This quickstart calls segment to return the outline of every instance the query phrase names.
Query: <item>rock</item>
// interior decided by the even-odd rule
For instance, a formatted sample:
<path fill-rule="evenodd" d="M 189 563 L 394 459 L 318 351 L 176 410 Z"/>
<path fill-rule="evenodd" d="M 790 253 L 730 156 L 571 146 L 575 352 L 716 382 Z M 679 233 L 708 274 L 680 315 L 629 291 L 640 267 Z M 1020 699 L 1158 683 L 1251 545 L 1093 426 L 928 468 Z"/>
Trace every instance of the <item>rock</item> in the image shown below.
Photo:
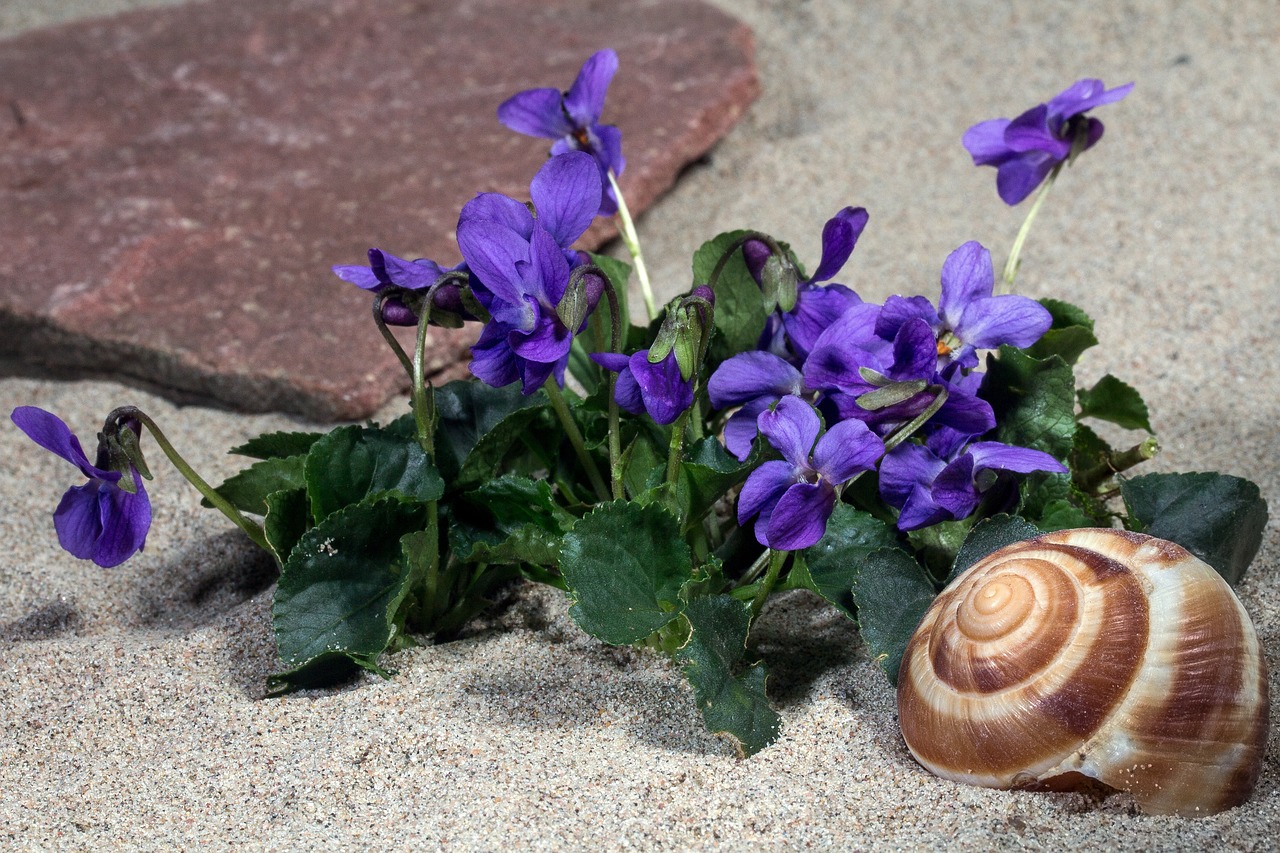
<path fill-rule="evenodd" d="M 49 375 L 110 375 L 183 399 L 211 401 L 246 410 L 282 410 L 325 421 L 365 417 L 407 385 L 403 371 L 371 324 L 369 297 L 331 274 L 331 264 L 364 263 L 367 247 L 453 264 L 459 259 L 453 233 L 459 209 L 478 190 L 523 197 L 549 143 L 510 132 L 494 118 L 497 104 L 523 87 L 569 85 L 585 57 L 605 46 L 618 50 L 621 63 L 603 118 L 621 127 L 628 164 L 622 184 L 634 213 L 646 207 L 733 124 L 758 92 L 748 28 L 702 3 L 686 0 L 601 5 L 589 2 L 501 0 L 441 3 L 370 0 L 220 0 L 129 13 L 28 32 L 0 44 L 0 325 L 0 355 Z M 473 332 L 433 332 L 433 368 L 458 373 Z M 611 223 L 597 222 L 582 244 L 592 248 L 612 236 Z"/>

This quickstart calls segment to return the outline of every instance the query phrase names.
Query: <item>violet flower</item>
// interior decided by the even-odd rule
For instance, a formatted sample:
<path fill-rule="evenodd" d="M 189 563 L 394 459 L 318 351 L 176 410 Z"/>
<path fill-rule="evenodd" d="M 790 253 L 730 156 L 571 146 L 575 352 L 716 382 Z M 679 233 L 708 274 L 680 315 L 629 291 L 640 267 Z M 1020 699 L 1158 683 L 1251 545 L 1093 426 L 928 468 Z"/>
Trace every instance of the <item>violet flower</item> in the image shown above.
<path fill-rule="evenodd" d="M 465 262 L 446 268 L 429 259 L 405 260 L 377 248 L 369 248 L 369 265 L 334 265 L 331 270 L 340 278 L 374 294 L 393 289 L 425 291 L 443 275 L 452 272 L 468 272 Z M 433 309 L 449 313 L 463 320 L 477 320 L 464 306 L 461 295 L 461 285 L 449 281 L 433 294 Z M 383 320 L 390 325 L 409 326 L 417 324 L 418 318 L 402 300 L 392 297 L 383 303 Z"/>
<path fill-rule="evenodd" d="M 817 543 L 825 532 L 825 526 L 838 498 L 839 489 L 857 474 L 872 469 L 884 452 L 883 442 L 858 420 L 839 422 L 818 439 L 821 422 L 816 410 L 797 397 L 788 396 L 781 399 L 775 408 L 759 414 L 759 429 L 785 458 L 764 462 L 750 474 L 739 497 L 738 518 L 741 525 L 756 516 L 755 535 L 760 544 L 776 550 L 799 550 Z"/>
<path fill-rule="evenodd" d="M 940 370 L 953 363 L 967 370 L 978 365 L 977 349 L 994 349 L 1003 344 L 1024 348 L 1036 342 L 1052 325 L 1052 315 L 1041 304 L 1025 296 L 1010 294 L 994 296 L 994 272 L 989 251 L 973 240 L 957 247 L 947 258 L 941 271 L 941 296 L 937 310 L 925 296 L 904 297 L 892 296 L 887 299 L 877 321 L 876 331 L 881 337 L 892 338 L 905 322 L 918 318 L 924 320 L 934 331 Z"/>
<path fill-rule="evenodd" d="M 472 351 L 471 372 L 490 386 L 499 387 L 521 380 L 523 394 L 532 394 L 552 375 L 561 386 L 572 340 L 581 327 L 569 330 L 557 312 L 578 255 L 567 248 L 582 235 L 594 217 L 600 189 L 599 176 L 592 158 L 581 152 L 572 152 L 549 159 L 529 185 L 536 218 L 523 203 L 496 193 L 479 194 L 462 208 L 456 238 L 472 276 L 476 298 L 491 315 Z M 586 297 L 593 310 L 605 284 L 593 281 Z"/>
<path fill-rule="evenodd" d="M 611 215 L 617 211 L 617 200 L 607 178 L 610 169 L 617 177 L 623 173 L 626 164 L 621 149 L 621 134 L 617 126 L 600 124 L 607 89 L 618 67 L 618 59 L 615 51 L 606 49 L 593 54 L 583 65 L 570 89 L 565 93 L 553 88 L 536 88 L 517 93 L 498 107 L 498 119 L 510 129 L 526 135 L 553 139 L 552 156 L 572 151 L 584 151 L 594 158 L 599 168 L 602 190 L 597 207 L 599 215 Z"/>
<path fill-rule="evenodd" d="M 880 466 L 880 492 L 885 501 L 901 511 L 896 526 L 904 531 L 922 528 L 942 521 L 963 519 L 972 514 L 984 498 L 1001 479 L 1001 472 L 1027 473 L 1036 472 L 1065 473 L 1068 469 L 1046 452 L 990 441 L 972 442 L 960 452 L 949 451 L 945 445 L 955 446 L 955 433 L 940 433 L 927 439 L 925 444 L 904 443 L 886 454 Z"/>
<path fill-rule="evenodd" d="M 1100 79 L 1081 79 L 1048 102 L 1032 108 L 1013 120 L 998 118 L 976 124 L 965 133 L 962 140 L 975 165 L 989 165 L 997 168 L 997 188 L 1002 201 L 1015 206 L 1038 187 L 1055 166 L 1067 160 L 1077 139 L 1081 139 L 1079 151 L 1087 150 L 1099 141 L 1105 131 L 1101 121 L 1083 114 L 1092 108 L 1121 100 L 1133 89 L 1132 83 L 1107 90 Z"/>
<path fill-rule="evenodd" d="M 98 466 L 106 463 L 105 451 L 99 450 L 98 465 L 91 464 L 78 439 L 60 418 L 37 407 L 23 406 L 12 411 L 11 420 L 35 443 L 74 465 L 88 478 L 88 483 L 67 489 L 53 515 L 54 524 L 61 547 L 77 558 L 90 560 L 105 569 L 117 566 L 143 549 L 151 521 L 151 506 L 139 473 L 130 465 L 135 490 L 132 494 L 120 487 L 121 471 L 104 469 Z"/>
<path fill-rule="evenodd" d="M 867 211 L 863 208 L 845 207 L 826 222 L 823 229 L 821 260 L 817 269 L 809 278 L 797 285 L 796 302 L 791 310 L 772 314 L 762 336 L 760 348 L 784 355 L 789 351 L 801 362 L 807 356 L 821 333 L 850 308 L 863 302 L 855 292 L 842 284 L 830 282 L 846 263 L 869 219 Z M 754 278 L 759 282 L 764 265 L 770 253 L 766 243 L 754 239 L 743 246 L 745 260 Z"/>
<path fill-rule="evenodd" d="M 649 362 L 647 348 L 630 356 L 614 353 L 593 353 L 590 357 L 604 368 L 619 374 L 614 395 L 619 407 L 632 414 L 648 414 L 658 424 L 665 425 L 673 422 L 693 404 L 693 381 L 683 377 L 678 366 L 674 349 L 656 364 Z"/>

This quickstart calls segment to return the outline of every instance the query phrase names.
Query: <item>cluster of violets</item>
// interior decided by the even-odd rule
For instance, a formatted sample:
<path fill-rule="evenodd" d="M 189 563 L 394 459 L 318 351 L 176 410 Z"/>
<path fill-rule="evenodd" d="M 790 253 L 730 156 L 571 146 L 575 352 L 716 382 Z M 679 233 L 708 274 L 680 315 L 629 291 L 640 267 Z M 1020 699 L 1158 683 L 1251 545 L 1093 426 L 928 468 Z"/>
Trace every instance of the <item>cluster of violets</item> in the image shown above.
<path fill-rule="evenodd" d="M 852 289 L 835 282 L 869 220 L 865 209 L 847 206 L 823 227 L 821 261 L 811 277 L 791 276 L 755 350 L 734 354 L 705 379 L 671 346 L 591 354 L 600 366 L 617 374 L 614 397 L 620 409 L 670 425 L 696 404 L 701 381 L 712 409 L 728 413 L 723 432 L 724 447 L 740 461 L 763 457 L 740 491 L 737 515 L 762 544 L 778 552 L 805 548 L 819 541 L 840 494 L 861 473 L 878 469 L 880 497 L 898 511 L 897 526 L 906 531 L 999 508 L 1008 474 L 1067 470 L 1049 454 L 983 439 L 995 426 L 994 412 L 982 396 L 978 352 L 1003 345 L 1030 346 L 1050 327 L 1050 313 L 1029 297 L 994 294 L 995 276 L 989 251 L 973 241 L 956 248 L 942 265 L 940 299 L 892 296 L 881 305 L 864 302 Z M 619 63 L 613 50 L 592 55 L 567 93 L 548 88 L 523 91 L 501 105 L 498 119 L 518 133 L 554 139 L 551 156 L 529 184 L 531 204 L 496 193 L 480 193 L 463 207 L 456 230 L 462 263 L 451 266 L 370 249 L 368 265 L 333 267 L 339 277 L 381 297 L 381 318 L 390 325 L 483 323 L 469 366 L 476 378 L 496 388 L 518 382 L 528 395 L 550 382 L 562 388 L 572 343 L 609 285 L 587 255 L 571 248 L 598 215 L 612 215 L 619 207 L 615 178 L 625 169 L 619 130 L 600 123 L 607 90 Z M 33 407 L 20 407 L 11 417 L 35 442 L 78 467 L 90 482 L 67 491 L 54 517 L 60 543 L 72 554 L 112 567 L 143 548 L 151 509 L 132 456 L 106 451 L 132 423 L 104 431 L 94 465 L 61 419 Z M 1123 98 L 1132 86 L 1106 90 L 1099 80 L 1083 80 L 1019 117 L 980 122 L 963 137 L 976 165 L 996 166 L 999 195 L 1008 204 L 1020 202 L 1071 156 L 1097 142 L 1103 126 L 1085 111 Z M 775 244 L 750 238 L 741 246 L 748 268 L 764 288 L 772 257 L 794 272 Z M 691 328 L 707 330 L 715 301 L 713 289 L 702 283 L 668 311 L 686 310 Z"/>

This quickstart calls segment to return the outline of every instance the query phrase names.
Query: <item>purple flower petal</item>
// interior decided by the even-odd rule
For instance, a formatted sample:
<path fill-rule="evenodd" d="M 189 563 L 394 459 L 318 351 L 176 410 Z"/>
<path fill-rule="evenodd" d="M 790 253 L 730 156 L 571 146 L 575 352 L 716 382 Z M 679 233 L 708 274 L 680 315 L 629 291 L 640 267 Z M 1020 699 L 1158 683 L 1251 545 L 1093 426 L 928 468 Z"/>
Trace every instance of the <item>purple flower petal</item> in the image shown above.
<path fill-rule="evenodd" d="M 846 207 L 825 223 L 822 238 L 822 259 L 816 272 L 810 277 L 809 282 L 827 281 L 836 275 L 847 261 L 868 221 L 869 215 L 864 208 Z"/>
<path fill-rule="evenodd" d="M 930 490 L 934 502 L 948 511 L 956 519 L 967 517 L 977 508 L 980 500 L 980 494 L 974 482 L 974 461 L 970 454 L 964 453 L 947 465 L 936 477 Z"/>
<path fill-rule="evenodd" d="M 563 251 L 552 236 L 539 225 L 534 230 L 529 245 L 530 265 L 521 271 L 524 279 L 523 292 L 536 297 L 547 309 L 554 309 L 562 300 L 570 275 L 570 267 Z"/>
<path fill-rule="evenodd" d="M 663 425 L 669 424 L 692 405 L 693 399 L 692 382 L 682 377 L 673 351 L 656 364 L 648 362 L 648 350 L 643 350 L 631 356 L 629 364 L 631 373 L 640 387 L 645 409 L 656 423 Z"/>
<path fill-rule="evenodd" d="M 500 224 L 515 232 L 525 239 L 529 239 L 534 226 L 534 218 L 525 204 L 502 194 L 489 192 L 478 194 L 465 204 L 459 216 L 459 227 L 464 221 L 487 220 Z"/>
<path fill-rule="evenodd" d="M 1058 161 L 1050 154 L 1039 152 L 1028 152 L 1010 159 L 999 167 L 997 173 L 997 190 L 1002 200 L 1011 206 L 1019 203 L 1028 196 L 1041 184 Z"/>
<path fill-rule="evenodd" d="M 572 128 L 565 118 L 562 106 L 563 96 L 559 90 L 551 88 L 539 88 L 520 92 L 506 100 L 496 111 L 500 122 L 512 130 L 526 135 L 553 139 L 565 136 L 572 132 Z"/>
<path fill-rule="evenodd" d="M 786 396 L 781 399 L 773 410 L 762 412 L 757 421 L 759 430 L 782 455 L 797 468 L 805 469 L 809 468 L 809 456 L 821 427 L 821 421 L 816 411 L 807 403 L 795 396 Z"/>
<path fill-rule="evenodd" d="M 611 169 L 615 176 L 621 176 L 625 168 L 625 157 L 623 156 L 621 142 L 622 137 L 620 129 L 613 125 L 598 125 L 596 129 L 596 135 L 600 145 L 600 150 L 595 152 L 603 169 Z M 605 177 L 604 182 L 606 192 L 613 193 Z"/>
<path fill-rule="evenodd" d="M 820 336 L 849 309 L 861 303 L 861 299 L 850 289 L 842 285 L 833 283 L 825 286 L 799 285 L 796 304 L 792 311 L 784 314 L 782 318 L 785 329 L 793 350 L 800 359 L 807 356 Z"/>
<path fill-rule="evenodd" d="M 1133 82 L 1106 91 L 1103 81 L 1096 79 L 1085 79 L 1078 81 L 1048 102 L 1049 113 L 1058 115 L 1064 120 L 1098 106 L 1116 102 L 1127 96 L 1135 86 Z"/>
<path fill-rule="evenodd" d="M 458 224 L 457 241 L 464 258 L 472 272 L 499 301 L 518 310 L 524 322 L 509 321 L 522 326 L 528 320 L 524 305 L 524 280 L 516 264 L 528 264 L 530 250 L 529 243 L 513 230 L 493 220 L 463 220 Z M 491 312 L 497 308 L 496 304 L 490 308 Z"/>
<path fill-rule="evenodd" d="M 886 374 L 896 381 L 932 380 L 937 371 L 938 352 L 937 343 L 933 330 L 924 320 L 917 318 L 906 321 L 899 329 L 893 341 L 893 364 Z"/>
<path fill-rule="evenodd" d="M 785 491 L 797 482 L 794 468 L 786 462 L 779 460 L 771 460 L 760 464 L 748 477 L 739 496 L 737 515 L 740 525 L 744 525 L 752 517 L 766 510 L 770 511 Z M 761 544 L 768 544 L 761 539 Z"/>
<path fill-rule="evenodd" d="M 469 365 L 470 372 L 482 381 L 493 387 L 503 387 L 520 379 L 519 365 L 508 341 L 508 329 L 499 323 L 491 322 L 485 325 L 477 342 L 471 348 L 472 359 Z"/>
<path fill-rule="evenodd" d="M 1045 152 L 1053 155 L 1056 160 L 1065 159 L 1070 150 L 1070 140 L 1065 140 L 1056 135 L 1057 127 L 1050 124 L 1057 119 L 1049 114 L 1047 105 L 1041 104 L 1024 113 L 1010 122 L 1005 134 L 1005 143 L 1014 153 Z"/>
<path fill-rule="evenodd" d="M 725 425 L 723 436 L 726 449 L 740 461 L 745 461 L 751 453 L 752 445 L 758 433 L 758 416 L 769 409 L 779 398 L 775 396 L 761 396 L 746 403 L 728 419 Z"/>
<path fill-rule="evenodd" d="M 855 474 L 872 469 L 884 453 L 884 445 L 881 439 L 869 430 L 866 424 L 858 420 L 844 420 L 834 425 L 818 441 L 813 452 L 813 466 L 834 485 L 849 481 Z"/>
<path fill-rule="evenodd" d="M 963 342 L 979 349 L 988 349 L 1007 344 L 1017 347 L 1026 347 L 1036 342 L 1052 325 L 1052 316 L 1046 308 L 1034 300 L 1020 295 L 1009 294 L 978 299 L 966 305 L 953 329 Z"/>
<path fill-rule="evenodd" d="M 924 320 L 931 328 L 937 328 L 940 323 L 938 312 L 927 298 L 923 296 L 906 297 L 895 295 L 887 298 L 875 321 L 875 334 L 887 340 L 892 340 L 897 334 L 903 324 L 914 319 Z"/>
<path fill-rule="evenodd" d="M 999 118 L 982 122 L 973 126 L 967 130 L 962 139 L 962 143 L 971 155 L 975 166 L 998 165 L 1011 153 L 1004 139 L 1005 131 L 1010 123 L 1008 119 Z"/>
<path fill-rule="evenodd" d="M 564 109 L 574 121 L 581 126 L 588 126 L 598 121 L 603 111 L 607 90 L 619 64 L 617 54 L 609 48 L 597 52 L 587 59 L 569 90 L 564 97 Z"/>
<path fill-rule="evenodd" d="M 339 278 L 353 284 L 362 289 L 373 291 L 385 286 L 385 282 L 380 281 L 372 269 L 362 265 L 335 265 L 330 268 Z"/>
<path fill-rule="evenodd" d="M 812 546 L 820 540 L 825 532 L 826 523 L 834 508 L 835 494 L 830 484 L 824 482 L 816 484 L 799 483 L 789 487 L 778 501 L 767 519 L 766 543 L 771 549 L 788 551 L 798 550 Z M 764 517 L 757 524 L 756 533 L 759 540 L 760 528 L 766 524 Z"/>
<path fill-rule="evenodd" d="M 915 486 L 905 500 L 896 524 L 899 530 L 908 531 L 923 528 L 942 521 L 955 520 L 947 510 L 936 503 L 927 488 Z"/>
<path fill-rule="evenodd" d="M 927 489 L 946 466 L 945 462 L 937 457 L 926 447 L 911 443 L 903 443 L 885 455 L 880 465 L 879 480 L 880 493 L 889 504 L 902 509 L 914 490 L 920 487 Z"/>
<path fill-rule="evenodd" d="M 537 173 L 530 184 L 530 193 L 538 215 L 538 224 L 552 235 L 559 246 L 566 248 L 576 241 L 592 222 L 599 208 L 602 190 L 598 165 L 590 155 L 582 152 L 571 152 L 549 159 Z"/>
<path fill-rule="evenodd" d="M 973 300 L 992 296 L 994 281 L 994 271 L 989 251 L 975 241 L 969 241 L 952 251 L 944 262 L 941 274 L 941 294 L 939 302 L 939 316 L 949 328 L 956 330 L 958 318 Z"/>
<path fill-rule="evenodd" d="M 951 388 L 948 397 L 929 423 L 949 427 L 970 436 L 979 435 L 995 427 L 995 418 L 993 410 L 987 401 L 956 388 Z"/>
<path fill-rule="evenodd" d="M 150 503 L 139 475 L 135 472 L 133 477 L 137 493 L 131 494 L 117 487 L 105 486 L 99 491 L 98 497 L 101 532 L 96 543 L 95 552 L 91 559 L 100 567 L 109 568 L 119 565 L 143 549 L 151 521 Z"/>
<path fill-rule="evenodd" d="M 104 471 L 91 464 L 78 439 L 61 419 L 49 412 L 34 406 L 21 406 L 14 409 L 11 415 L 12 422 L 39 446 L 76 466 L 87 477 L 112 481 L 119 480 L 120 473 Z"/>
<path fill-rule="evenodd" d="M 998 442 L 975 442 L 967 448 L 966 453 L 974 459 L 975 470 L 992 469 L 1023 473 L 1042 471 L 1056 473 L 1066 473 L 1067 468 L 1050 454 L 1032 449 L 1008 445 Z"/>
<path fill-rule="evenodd" d="M 749 351 L 737 354 L 722 362 L 708 381 L 708 393 L 713 407 L 720 409 L 743 403 L 763 395 L 769 395 L 777 398 L 791 394 L 800 394 L 804 388 L 801 373 L 793 366 L 774 354 L 760 351 Z"/>
<path fill-rule="evenodd" d="M 572 345 L 572 335 L 554 312 L 542 310 L 536 303 L 532 303 L 536 316 L 533 328 L 528 330 L 518 329 L 509 329 L 507 340 L 512 351 L 519 359 L 541 363 L 554 363 L 567 355 Z"/>

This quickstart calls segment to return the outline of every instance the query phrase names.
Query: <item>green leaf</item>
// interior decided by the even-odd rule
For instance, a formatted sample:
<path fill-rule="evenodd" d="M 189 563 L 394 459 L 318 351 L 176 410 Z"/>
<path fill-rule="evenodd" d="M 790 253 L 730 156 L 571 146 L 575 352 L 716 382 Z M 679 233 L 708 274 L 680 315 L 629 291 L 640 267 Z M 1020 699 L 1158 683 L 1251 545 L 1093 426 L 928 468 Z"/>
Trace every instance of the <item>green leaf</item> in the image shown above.
<path fill-rule="evenodd" d="M 999 348 L 998 357 L 988 357 L 988 374 L 983 384 L 981 396 L 989 401 L 995 413 L 997 425 L 996 439 L 1007 444 L 1044 451 L 1064 462 L 1072 449 L 1075 429 L 1074 378 L 1072 368 L 1056 354 L 1043 361 L 1027 355 L 1018 349 L 1006 345 Z"/>
<path fill-rule="evenodd" d="M 1040 535 L 1043 531 L 1023 518 L 1002 514 L 998 514 L 975 525 L 957 553 L 951 572 L 945 580 L 949 585 L 956 577 L 987 556 L 1005 546 Z"/>
<path fill-rule="evenodd" d="M 853 588 L 853 596 L 857 609 L 857 621 L 862 638 L 872 655 L 883 668 L 892 683 L 896 685 L 898 672 L 906 645 L 935 596 L 934 587 L 926 570 L 909 555 L 898 549 L 889 548 L 875 551 L 865 557 L 860 563 Z"/>
<path fill-rule="evenodd" d="M 763 294 L 746 265 L 742 252 L 738 249 L 724 266 L 714 288 L 716 303 L 714 315 L 714 327 L 719 333 L 713 339 L 710 346 L 708 371 L 735 353 L 754 349 L 764 328 L 767 316 Z M 740 230 L 721 234 L 701 246 L 693 257 L 693 279 L 696 284 L 710 283 L 711 275 L 727 248 L 748 232 Z"/>
<path fill-rule="evenodd" d="M 1042 299 L 1039 303 L 1049 310 L 1053 320 L 1049 330 L 1034 344 L 1026 349 L 1027 354 L 1042 360 L 1054 355 L 1061 357 L 1068 365 L 1075 365 L 1082 353 L 1098 343 L 1092 319 L 1081 309 L 1069 303 L 1051 299 Z"/>
<path fill-rule="evenodd" d="M 310 523 L 310 505 L 304 488 L 300 487 L 271 493 L 266 499 L 267 512 L 264 521 L 264 531 L 267 542 L 282 567 L 285 563 L 299 540 L 306 531 Z"/>
<path fill-rule="evenodd" d="M 239 446 L 232 448 L 229 453 L 261 459 L 279 458 L 306 454 L 314 443 L 326 434 L 318 432 L 273 432 L 260 435 Z"/>
<path fill-rule="evenodd" d="M 756 459 L 750 458 L 743 464 L 726 451 L 718 439 L 707 436 L 695 443 L 688 451 L 688 459 L 680 464 L 677 486 L 677 497 L 686 530 L 698 523 L 708 510 L 733 487 L 743 482 L 756 465 Z"/>
<path fill-rule="evenodd" d="M 660 481 L 665 471 L 666 460 L 646 434 L 640 433 L 624 452 L 621 462 L 623 469 L 623 481 L 625 490 L 633 499 L 637 499 Z"/>
<path fill-rule="evenodd" d="M 443 493 L 443 481 L 426 453 L 416 441 L 383 429 L 354 426 L 338 427 L 314 446 L 306 458 L 305 476 L 314 520 L 320 522 L 339 509 L 363 501 L 366 497 L 386 494 L 403 499 L 426 502 L 439 499 Z"/>
<path fill-rule="evenodd" d="M 1091 428 L 1087 425 L 1077 423 L 1069 467 L 1075 472 L 1082 472 L 1106 463 L 1113 451 L 1112 447 Z"/>
<path fill-rule="evenodd" d="M 358 667 L 381 673 L 377 660 L 394 638 L 397 612 L 412 579 L 400 541 L 405 534 L 421 530 L 427 520 L 422 506 L 384 498 L 340 509 L 302 536 L 282 569 L 275 596 L 272 616 L 283 670 L 269 679 L 272 692 L 318 686 L 349 676 Z"/>
<path fill-rule="evenodd" d="M 766 670 L 763 664 L 755 664 L 739 675 L 735 675 L 743 661 L 751 618 L 749 603 L 740 602 L 728 595 L 695 598 L 684 612 L 693 629 L 689 642 L 675 654 L 687 679 L 693 688 L 696 702 L 708 729 L 714 733 L 731 735 L 740 754 L 745 757 L 755 754 L 776 740 L 780 727 L 780 718 L 768 703 L 766 692 Z"/>
<path fill-rule="evenodd" d="M 859 564 L 869 554 L 880 549 L 897 547 L 897 539 L 893 528 L 876 518 L 847 504 L 839 503 L 835 508 L 827 523 L 826 532 L 820 541 L 803 552 L 804 561 L 791 570 L 789 576 L 793 582 L 812 590 L 837 607 L 849 618 L 855 618 L 852 588 Z"/>
<path fill-rule="evenodd" d="M 1135 389 L 1108 373 L 1089 390 L 1079 389 L 1077 395 L 1081 408 L 1081 417 L 1092 417 L 1111 422 L 1127 429 L 1141 429 L 1153 434 L 1149 419 L 1149 412 L 1139 393 Z"/>
<path fill-rule="evenodd" d="M 569 612 L 584 630 L 605 642 L 618 645 L 639 642 L 677 617 L 683 608 L 678 591 L 692 575 L 691 554 L 680 535 L 677 519 L 656 504 L 644 506 L 618 501 L 599 505 L 564 536 L 560 568 L 575 603 Z"/>
<path fill-rule="evenodd" d="M 527 430 L 533 420 L 547 405 L 546 394 L 541 391 L 527 397 L 522 394 L 517 383 L 501 388 L 493 388 L 479 381 L 459 380 L 445 385 L 435 391 L 438 419 L 435 462 L 451 489 L 482 482 L 491 476 L 510 448 Z"/>
<path fill-rule="evenodd" d="M 216 488 L 217 493 L 241 511 L 264 516 L 267 512 L 266 497 L 278 491 L 300 488 L 304 485 L 304 464 L 306 456 L 299 455 L 279 458 L 269 458 L 254 464 L 229 478 Z M 202 507 L 212 507 L 211 503 L 206 499 L 201 500 Z"/>
<path fill-rule="evenodd" d="M 456 558 L 470 562 L 513 564 L 529 563 L 550 568 L 559 562 L 561 537 L 577 520 L 556 504 L 549 483 L 508 475 L 489 483 L 464 496 L 460 502 L 457 521 L 450 531 L 450 548 Z"/>
<path fill-rule="evenodd" d="M 1121 494 L 1129 515 L 1129 525 L 1132 529 L 1177 543 L 1214 568 L 1232 585 L 1240 581 L 1259 549 L 1268 517 L 1267 503 L 1254 483 L 1242 478 L 1210 472 L 1206 473 L 1155 473 L 1121 481 Z"/>
<path fill-rule="evenodd" d="M 1035 526 L 1042 532 L 1051 532 L 1086 527 L 1099 526 L 1100 522 L 1093 516 L 1070 501 L 1063 499 L 1059 499 L 1048 502 L 1036 520 Z"/>

